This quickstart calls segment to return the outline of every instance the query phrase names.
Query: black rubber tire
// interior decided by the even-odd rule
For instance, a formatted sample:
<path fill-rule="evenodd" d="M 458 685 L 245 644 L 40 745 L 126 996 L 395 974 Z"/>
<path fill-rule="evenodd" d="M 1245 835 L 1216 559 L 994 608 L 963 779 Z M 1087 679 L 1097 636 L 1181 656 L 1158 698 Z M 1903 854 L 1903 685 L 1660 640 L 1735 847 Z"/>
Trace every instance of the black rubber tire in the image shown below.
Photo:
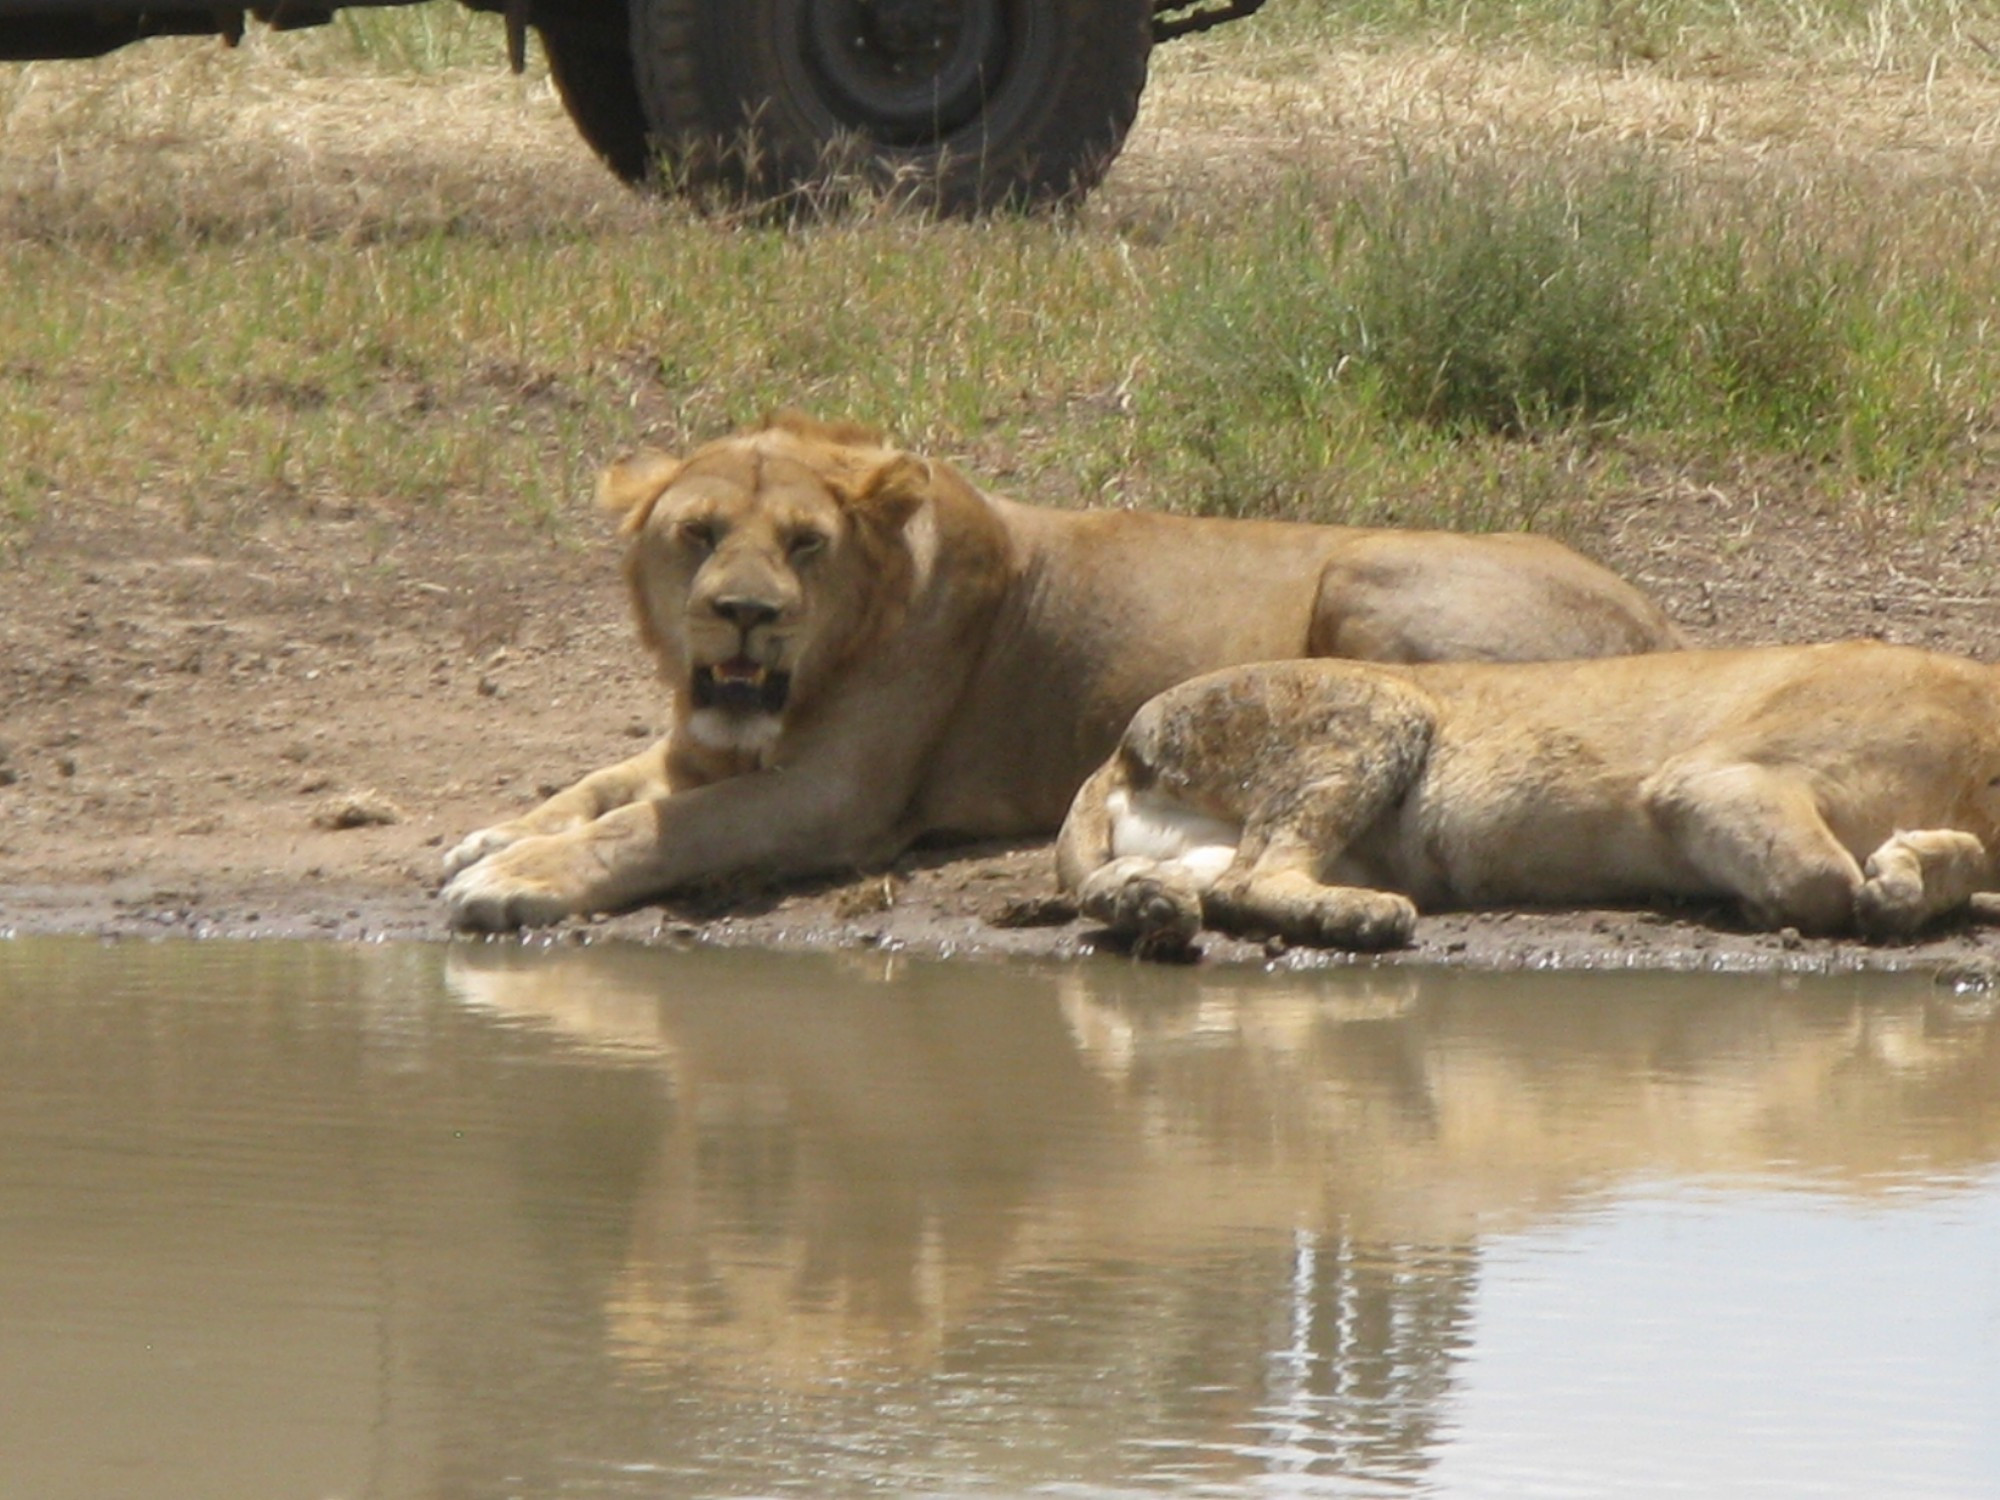
<path fill-rule="evenodd" d="M 946 214 L 1071 202 L 1095 186 L 1119 150 L 1136 114 L 1150 54 L 1152 0 L 934 0 L 932 9 L 888 0 L 628 0 L 636 89 L 651 130 L 655 169 L 664 185 L 704 196 L 810 211 L 842 198 L 856 185 L 903 194 Z"/>
<path fill-rule="evenodd" d="M 647 182 L 654 166 L 650 127 L 637 90 L 623 7 L 603 8 L 593 17 L 541 24 L 539 31 L 552 79 L 565 108 L 584 140 L 623 181 L 635 184 Z"/>

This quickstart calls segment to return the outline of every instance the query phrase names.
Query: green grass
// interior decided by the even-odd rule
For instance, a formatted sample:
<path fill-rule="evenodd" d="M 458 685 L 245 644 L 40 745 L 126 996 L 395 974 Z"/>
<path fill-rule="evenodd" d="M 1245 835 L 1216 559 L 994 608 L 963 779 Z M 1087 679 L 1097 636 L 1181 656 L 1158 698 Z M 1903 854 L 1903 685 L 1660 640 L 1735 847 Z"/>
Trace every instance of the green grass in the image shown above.
<path fill-rule="evenodd" d="M 344 9 L 337 12 L 333 23 L 318 39 L 312 54 L 323 66 L 344 63 L 369 71 L 431 76 L 459 68 L 493 66 L 506 55 L 504 25 L 499 16 L 471 11 L 457 4 L 424 3 L 397 7 Z"/>
<path fill-rule="evenodd" d="M 1988 322 L 1977 316 L 1992 259 L 1985 229 L 1927 221 L 1925 253 L 1898 264 L 1876 240 L 1851 243 L 1851 222 L 1794 197 L 1743 204 L 1720 230 L 1657 169 L 1622 164 L 1581 182 L 1432 164 L 1403 167 L 1390 182 L 1332 205 L 1281 204 L 1252 232 L 1261 254 L 1212 245 L 1160 299 L 1156 335 L 1166 374 L 1150 394 L 1156 424 L 1200 436 L 1194 445 L 1216 472 L 1207 489 L 1223 508 L 1229 475 L 1273 471 L 1259 491 L 1279 490 L 1283 472 L 1327 472 L 1367 454 L 1421 453 L 1417 462 L 1449 466 L 1452 451 L 1485 452 L 1496 438 L 1588 448 L 1634 439 L 1689 461 L 1730 449 L 1794 456 L 1822 469 L 1829 484 L 1886 492 L 1941 483 L 1990 429 L 1999 368 Z"/>
<path fill-rule="evenodd" d="M 1364 150 L 1201 174 L 1149 198 L 1118 183 L 1078 219 L 932 225 L 884 211 L 792 230 L 641 204 L 574 160 L 439 146 L 435 157 L 363 141 L 358 167 L 226 138 L 209 117 L 269 80 L 201 55 L 182 98 L 141 68 L 74 83 L 103 159 L 48 126 L 24 127 L 16 179 L 0 186 L 0 529 L 21 530 L 60 505 L 145 503 L 209 526 L 447 506 L 558 530 L 591 524 L 578 498 L 605 457 L 641 438 L 684 445 L 782 404 L 874 420 L 1016 492 L 1046 501 L 1563 530 L 1660 472 L 1700 473 L 1745 458 L 1796 475 L 1794 501 L 1929 518 L 1992 509 L 2000 252 L 1980 180 L 1887 181 L 1865 148 L 1816 172 L 1768 170 L 1754 151 L 1726 161 L 1544 125 Z M 1888 34 L 1951 45 L 1964 19 L 1953 5 L 1793 7 L 1793 30 L 1716 5 L 1543 3 L 1457 9 L 1276 0 L 1264 19 L 1160 60 L 1163 97 L 1207 67 L 1254 80 L 1261 65 L 1342 41 L 1410 48 L 1484 38 L 1576 56 L 1618 81 L 1630 68 L 1587 61 L 1612 23 L 1678 39 L 1727 33 L 1765 50 L 1787 35 L 1802 65 L 1837 69 Z M 362 14 L 293 50 L 265 42 L 274 95 L 360 74 L 420 81 L 442 118 L 519 123 L 491 20 L 427 6 Z M 0 114 L 27 120 L 48 74 L 0 95 Z M 1267 123 L 1251 97 L 1223 125 Z"/>

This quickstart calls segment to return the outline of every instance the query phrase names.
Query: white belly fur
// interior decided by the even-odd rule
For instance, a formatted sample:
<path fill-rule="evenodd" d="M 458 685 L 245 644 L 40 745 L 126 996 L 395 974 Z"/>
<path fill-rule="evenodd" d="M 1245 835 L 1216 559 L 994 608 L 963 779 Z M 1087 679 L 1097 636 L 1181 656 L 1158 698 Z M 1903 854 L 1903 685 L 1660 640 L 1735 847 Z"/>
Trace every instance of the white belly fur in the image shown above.
<path fill-rule="evenodd" d="M 1144 793 L 1131 794 L 1119 789 L 1106 798 L 1106 810 L 1110 820 L 1113 857 L 1136 856 L 1181 866 L 1204 887 L 1213 883 L 1232 862 L 1242 833 L 1241 826 L 1199 813 L 1173 801 Z"/>

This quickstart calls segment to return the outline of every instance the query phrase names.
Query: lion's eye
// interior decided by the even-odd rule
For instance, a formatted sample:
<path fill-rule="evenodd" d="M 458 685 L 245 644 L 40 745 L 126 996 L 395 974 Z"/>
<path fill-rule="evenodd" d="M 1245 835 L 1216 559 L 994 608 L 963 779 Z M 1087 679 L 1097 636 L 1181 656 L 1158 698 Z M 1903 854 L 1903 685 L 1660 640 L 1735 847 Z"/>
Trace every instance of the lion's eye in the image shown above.
<path fill-rule="evenodd" d="M 703 552 L 712 550 L 717 539 L 713 523 L 703 520 L 687 520 L 679 523 L 677 530 L 680 540 L 691 549 Z"/>
<path fill-rule="evenodd" d="M 824 534 L 815 530 L 802 530 L 792 535 L 787 544 L 788 556 L 794 561 L 803 561 L 823 551 L 829 541 Z"/>

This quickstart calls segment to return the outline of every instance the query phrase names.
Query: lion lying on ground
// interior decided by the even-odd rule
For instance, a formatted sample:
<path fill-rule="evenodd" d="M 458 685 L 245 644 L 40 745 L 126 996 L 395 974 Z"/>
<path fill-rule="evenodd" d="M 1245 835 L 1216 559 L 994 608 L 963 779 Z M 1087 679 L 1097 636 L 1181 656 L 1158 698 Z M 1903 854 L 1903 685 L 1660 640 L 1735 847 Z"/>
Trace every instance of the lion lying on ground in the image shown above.
<path fill-rule="evenodd" d="M 1152 954 L 1180 951 L 1201 926 L 1322 946 L 1373 950 L 1409 941 L 1417 909 L 1632 901 L 1656 896 L 1735 899 L 1758 926 L 1904 937 L 2000 885 L 2000 667 L 1870 641 L 1805 647 L 1671 653 L 1599 661 L 1386 667 L 1327 661 L 1276 662 L 1209 673 L 1157 696 L 1138 712 L 1113 757 L 1082 786 L 1058 839 L 1059 880 L 1086 912 Z"/>
<path fill-rule="evenodd" d="M 789 415 L 677 459 L 650 451 L 610 468 L 600 486 L 629 543 L 625 570 L 642 637 L 673 694 L 670 732 L 642 754 L 593 774 L 521 817 L 472 834 L 448 855 L 444 896 L 454 925 L 493 930 L 634 905 L 697 881 L 740 874 L 795 876 L 881 862 L 924 836 L 1003 837 L 1049 833 L 1140 703 L 1171 684 L 1231 663 L 1314 654 L 1410 661 L 1463 657 L 1518 659 L 1647 651 L 1676 644 L 1674 628 L 1637 590 L 1557 543 L 1527 535 L 1472 536 L 1033 508 L 982 493 L 947 465 L 888 448 L 872 433 Z"/>

